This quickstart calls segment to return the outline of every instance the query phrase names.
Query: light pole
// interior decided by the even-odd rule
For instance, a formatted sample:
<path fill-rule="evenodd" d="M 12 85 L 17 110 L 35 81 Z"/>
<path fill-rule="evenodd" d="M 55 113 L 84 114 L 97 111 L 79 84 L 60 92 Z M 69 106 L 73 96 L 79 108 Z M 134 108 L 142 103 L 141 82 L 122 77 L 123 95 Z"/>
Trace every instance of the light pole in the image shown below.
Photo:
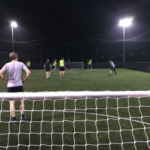
<path fill-rule="evenodd" d="M 14 53 L 14 39 L 13 28 L 17 27 L 18 26 L 16 22 L 14 21 L 11 22 L 12 32 L 12 41 L 13 51 Z"/>
<path fill-rule="evenodd" d="M 123 27 L 123 66 L 124 68 L 125 58 L 125 31 L 126 27 L 128 27 L 132 24 L 132 20 L 134 19 L 130 18 L 124 18 L 126 19 L 122 19 L 119 21 L 119 25 Z"/>

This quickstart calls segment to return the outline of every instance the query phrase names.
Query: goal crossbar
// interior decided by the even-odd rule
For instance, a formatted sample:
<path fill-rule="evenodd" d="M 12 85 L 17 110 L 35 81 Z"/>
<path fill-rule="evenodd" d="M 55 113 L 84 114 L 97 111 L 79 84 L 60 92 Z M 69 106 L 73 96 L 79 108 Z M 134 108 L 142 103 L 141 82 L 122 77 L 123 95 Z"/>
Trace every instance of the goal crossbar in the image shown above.
<path fill-rule="evenodd" d="M 57 92 L 29 92 L 9 93 L 5 93 L 7 92 L 0 93 L 0 100 L 31 100 L 52 99 L 81 99 L 100 98 L 116 98 L 135 97 L 139 98 L 144 97 L 150 97 L 150 91 L 97 91 L 99 92 L 93 91 L 61 91 Z"/>

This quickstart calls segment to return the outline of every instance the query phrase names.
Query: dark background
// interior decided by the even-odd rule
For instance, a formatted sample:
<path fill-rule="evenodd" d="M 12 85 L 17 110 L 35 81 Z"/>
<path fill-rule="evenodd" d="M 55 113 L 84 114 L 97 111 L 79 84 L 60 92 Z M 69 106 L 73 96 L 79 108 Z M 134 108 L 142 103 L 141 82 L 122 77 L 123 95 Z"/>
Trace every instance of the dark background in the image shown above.
<path fill-rule="evenodd" d="M 51 61 L 56 58 L 59 60 L 62 55 L 66 60 L 69 59 L 73 62 L 84 61 L 85 63 L 88 59 L 93 58 L 93 62 L 105 62 L 109 59 L 120 62 L 122 61 L 122 50 L 123 40 L 122 42 L 123 32 L 122 27 L 118 27 L 119 20 L 125 17 L 133 17 L 133 23 L 131 27 L 126 28 L 126 61 L 141 61 L 146 62 L 150 61 L 150 32 L 149 34 L 150 26 L 150 2 L 142 1 L 70 1 L 1 1 L 0 4 L 0 64 L 9 61 L 8 53 L 12 51 L 12 39 L 10 21 L 14 20 L 18 23 L 18 27 L 14 29 L 15 46 L 15 50 L 19 55 L 19 59 L 24 62 L 31 58 L 31 62 L 44 62 L 48 57 Z"/>

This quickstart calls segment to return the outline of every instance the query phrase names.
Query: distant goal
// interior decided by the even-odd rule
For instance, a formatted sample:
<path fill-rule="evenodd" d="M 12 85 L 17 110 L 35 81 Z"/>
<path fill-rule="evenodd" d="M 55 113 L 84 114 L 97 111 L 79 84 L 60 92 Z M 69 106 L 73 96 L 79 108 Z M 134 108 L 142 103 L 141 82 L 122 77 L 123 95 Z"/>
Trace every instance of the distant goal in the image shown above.
<path fill-rule="evenodd" d="M 84 69 L 84 62 L 70 62 L 70 65 L 71 69 Z"/>

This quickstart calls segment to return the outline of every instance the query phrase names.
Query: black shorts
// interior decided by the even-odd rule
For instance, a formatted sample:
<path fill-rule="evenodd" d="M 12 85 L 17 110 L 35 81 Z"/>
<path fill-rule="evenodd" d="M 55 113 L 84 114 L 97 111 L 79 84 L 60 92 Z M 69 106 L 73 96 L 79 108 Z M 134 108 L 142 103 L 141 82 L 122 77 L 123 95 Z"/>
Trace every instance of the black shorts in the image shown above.
<path fill-rule="evenodd" d="M 46 68 L 46 72 L 50 71 L 50 68 Z"/>
<path fill-rule="evenodd" d="M 64 67 L 60 67 L 60 71 L 64 71 Z"/>
<path fill-rule="evenodd" d="M 52 69 L 55 69 L 55 66 L 52 66 Z"/>
<path fill-rule="evenodd" d="M 27 68 L 29 69 L 32 68 L 28 66 Z"/>
<path fill-rule="evenodd" d="M 93 66 L 91 65 L 89 65 L 89 68 Z"/>
<path fill-rule="evenodd" d="M 111 67 L 112 70 L 115 70 L 115 67 Z"/>
<path fill-rule="evenodd" d="M 16 87 L 7 87 L 7 92 L 23 92 L 24 90 L 23 91 L 23 86 L 18 86 Z"/>

